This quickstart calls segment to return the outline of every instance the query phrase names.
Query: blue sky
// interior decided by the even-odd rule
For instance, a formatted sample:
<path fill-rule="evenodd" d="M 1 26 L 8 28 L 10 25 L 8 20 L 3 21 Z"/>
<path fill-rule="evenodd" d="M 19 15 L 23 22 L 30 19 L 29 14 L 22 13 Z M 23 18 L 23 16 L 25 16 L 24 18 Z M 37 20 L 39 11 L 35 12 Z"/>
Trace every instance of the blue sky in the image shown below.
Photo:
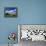
<path fill-rule="evenodd" d="M 5 10 L 11 10 L 18 9 L 16 7 L 6 7 Z"/>

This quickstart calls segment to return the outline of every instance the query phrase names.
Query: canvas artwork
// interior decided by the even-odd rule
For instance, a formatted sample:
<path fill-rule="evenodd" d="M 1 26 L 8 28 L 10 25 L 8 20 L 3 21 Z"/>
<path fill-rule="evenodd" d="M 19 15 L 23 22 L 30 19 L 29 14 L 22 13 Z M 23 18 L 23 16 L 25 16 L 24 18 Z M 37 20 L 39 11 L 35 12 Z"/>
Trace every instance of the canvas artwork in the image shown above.
<path fill-rule="evenodd" d="M 20 30 L 20 37 L 21 41 L 22 39 L 34 41 L 46 41 L 46 25 L 19 25 L 18 29 L 19 28 L 20 28 L 19 32 Z"/>
<path fill-rule="evenodd" d="M 5 7 L 4 12 L 4 16 L 7 17 L 17 17 L 17 8 L 15 7 Z"/>

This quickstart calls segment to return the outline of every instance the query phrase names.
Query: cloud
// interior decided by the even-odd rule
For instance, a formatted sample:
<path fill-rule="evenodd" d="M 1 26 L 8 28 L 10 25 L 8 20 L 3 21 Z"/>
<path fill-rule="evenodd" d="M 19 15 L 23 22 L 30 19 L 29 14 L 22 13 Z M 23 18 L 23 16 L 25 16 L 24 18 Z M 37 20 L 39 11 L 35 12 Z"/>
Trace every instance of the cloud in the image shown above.
<path fill-rule="evenodd" d="M 16 13 L 16 9 L 12 10 L 6 10 L 5 13 L 14 14 Z"/>

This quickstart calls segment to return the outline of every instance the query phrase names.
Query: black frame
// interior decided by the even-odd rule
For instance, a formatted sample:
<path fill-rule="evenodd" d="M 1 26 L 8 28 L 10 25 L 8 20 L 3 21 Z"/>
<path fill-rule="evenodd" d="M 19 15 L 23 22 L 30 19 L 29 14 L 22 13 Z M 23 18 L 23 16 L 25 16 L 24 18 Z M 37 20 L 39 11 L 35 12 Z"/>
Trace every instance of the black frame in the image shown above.
<path fill-rule="evenodd" d="M 18 10 L 17 7 L 5 7 L 4 10 L 4 17 L 10 17 L 14 18 L 15 17 L 16 18 L 18 16 L 18 12 L 17 14 Z M 11 8 L 12 8 L 16 9 L 16 15 L 11 16 L 7 13 L 6 15 L 5 11 Z"/>

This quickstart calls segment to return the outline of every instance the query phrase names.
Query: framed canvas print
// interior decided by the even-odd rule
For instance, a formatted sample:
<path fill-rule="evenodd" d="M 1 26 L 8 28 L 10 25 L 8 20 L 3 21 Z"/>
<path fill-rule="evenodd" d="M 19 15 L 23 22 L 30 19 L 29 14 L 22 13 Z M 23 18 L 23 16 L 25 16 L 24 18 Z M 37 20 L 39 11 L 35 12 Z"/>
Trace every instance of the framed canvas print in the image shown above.
<path fill-rule="evenodd" d="M 4 16 L 7 17 L 17 17 L 17 7 L 5 7 L 4 10 Z"/>
<path fill-rule="evenodd" d="M 20 33 L 19 37 L 20 36 L 19 38 L 21 42 L 21 40 L 25 40 L 38 41 L 46 41 L 46 25 L 35 25 L 31 24 L 33 25 L 29 24 L 23 24 L 21 25 L 22 24 L 18 25 L 18 31 L 21 31 L 18 33 Z"/>

